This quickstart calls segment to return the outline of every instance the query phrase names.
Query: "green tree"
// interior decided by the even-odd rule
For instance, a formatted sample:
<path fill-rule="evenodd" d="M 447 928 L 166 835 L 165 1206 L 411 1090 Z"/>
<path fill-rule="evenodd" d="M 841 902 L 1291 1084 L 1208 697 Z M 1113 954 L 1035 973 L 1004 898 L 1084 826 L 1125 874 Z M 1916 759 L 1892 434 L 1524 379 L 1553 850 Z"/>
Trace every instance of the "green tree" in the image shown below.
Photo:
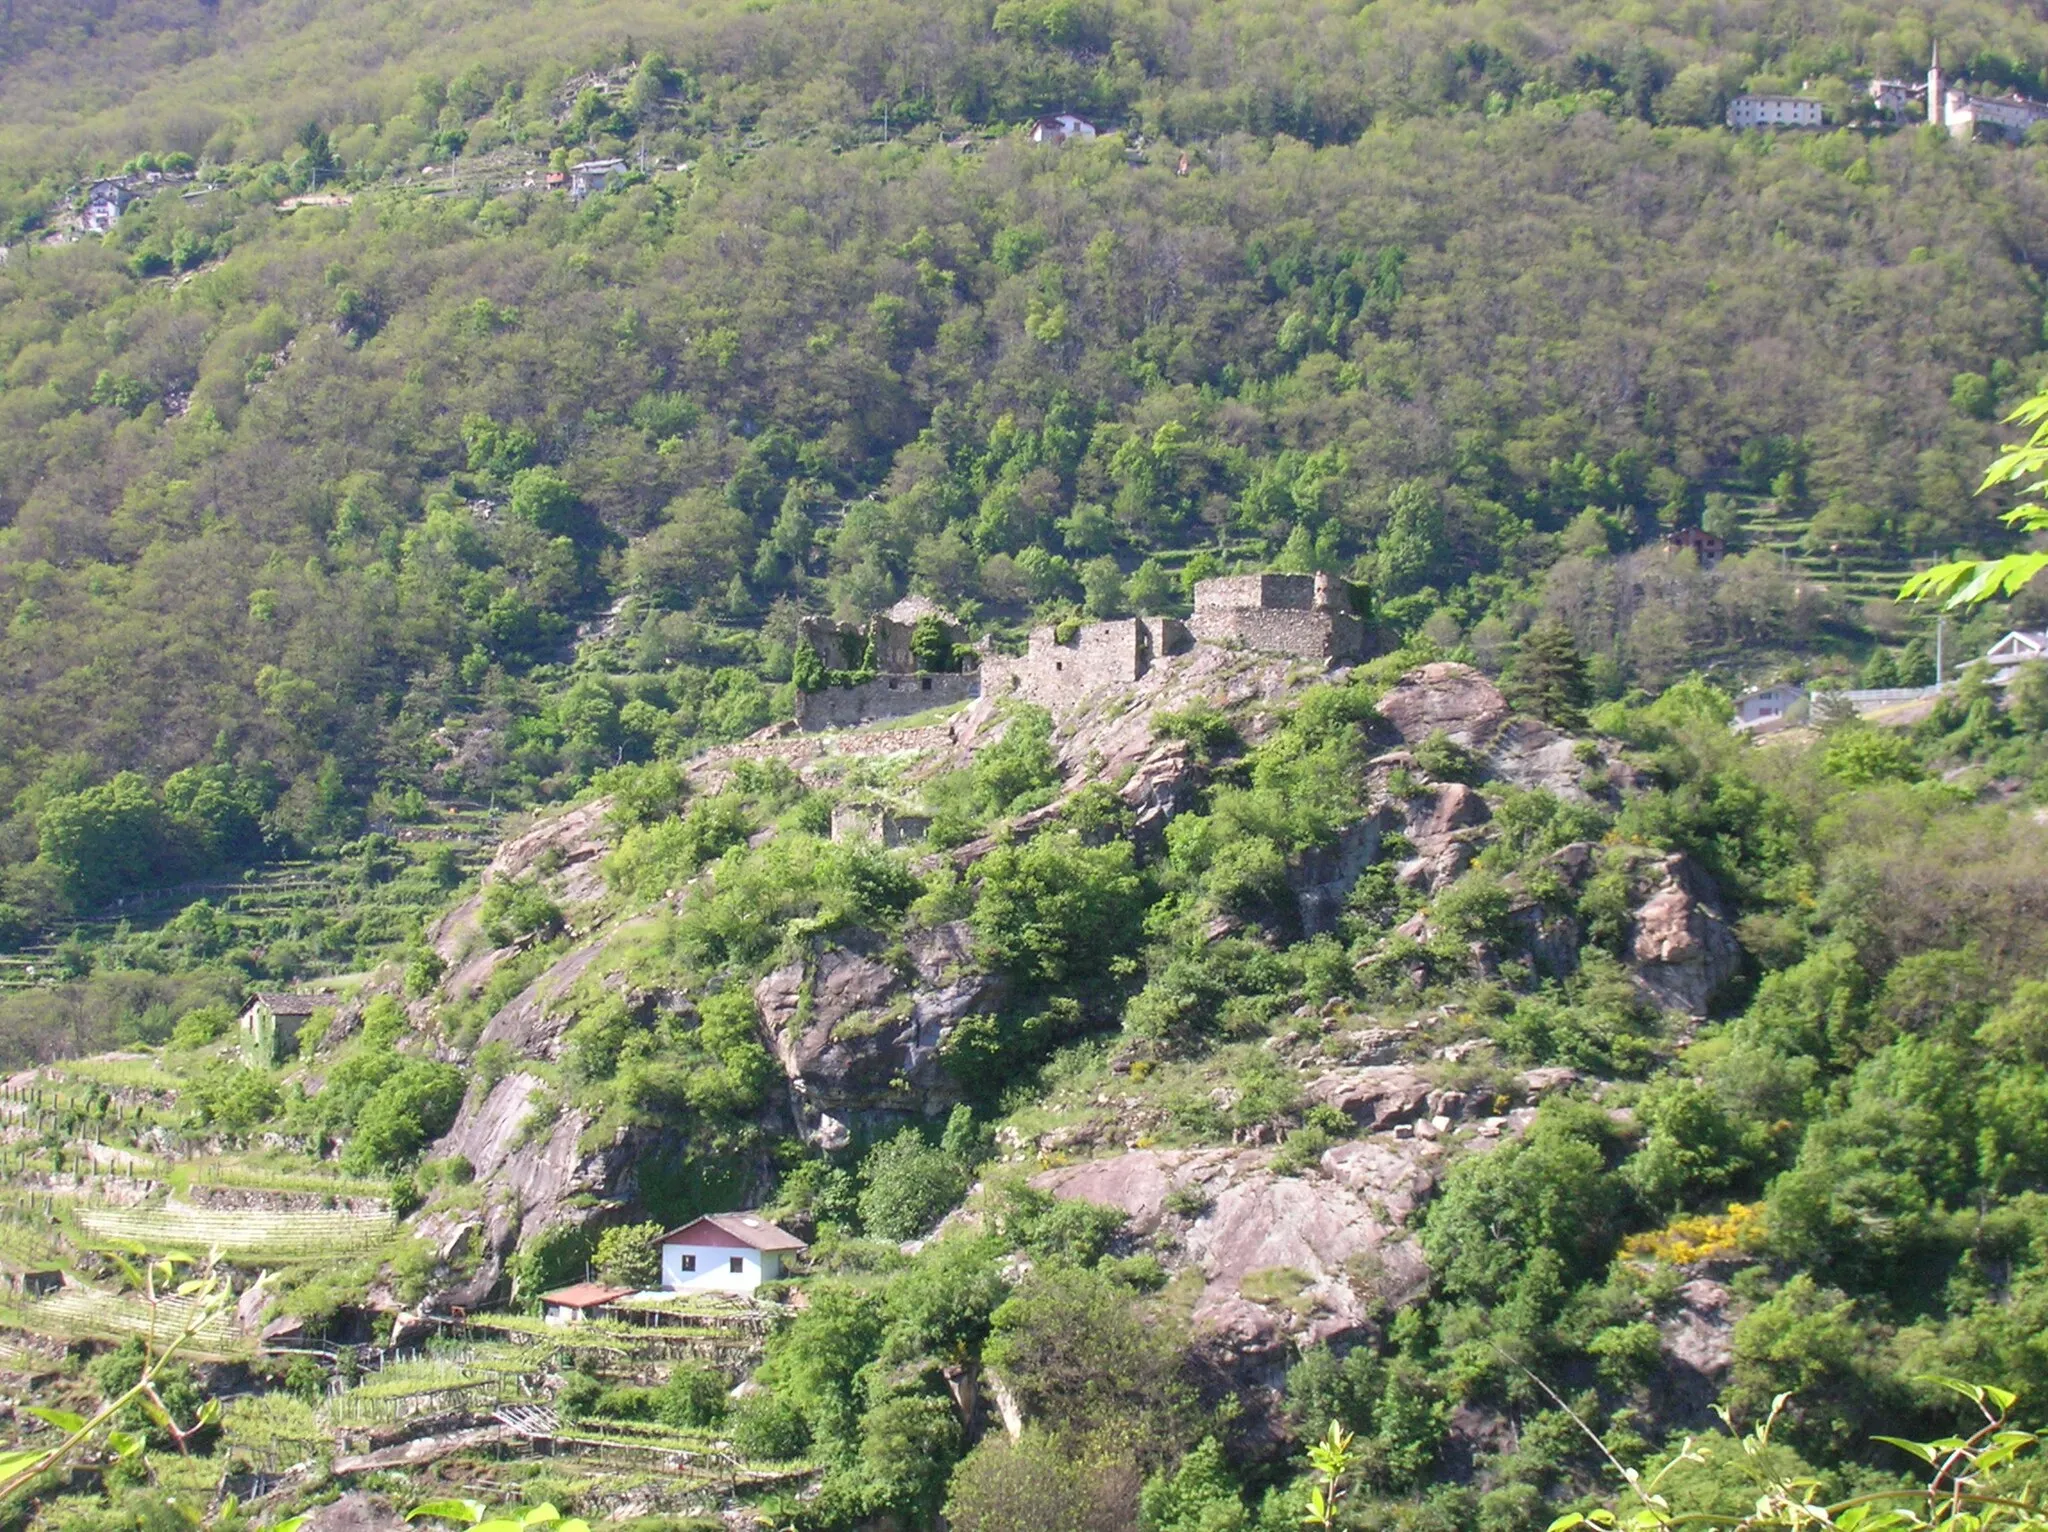
<path fill-rule="evenodd" d="M 354 1173 L 395 1170 L 415 1159 L 428 1142 L 444 1133 L 453 1123 L 467 1086 L 465 1075 L 453 1065 L 418 1058 L 408 1062 L 375 1090 L 360 1112 L 342 1157 L 343 1167 Z"/>
<path fill-rule="evenodd" d="M 1100 847 L 1086 847 L 1072 833 L 1046 832 L 1020 845 L 998 847 L 981 862 L 982 889 L 971 920 L 979 943 L 993 962 L 1026 983 L 1102 982 L 1137 945 L 1144 906 L 1144 884 L 1128 842 L 1119 840 Z"/>
<path fill-rule="evenodd" d="M 657 1288 L 661 1279 L 661 1248 L 659 1243 L 663 1230 L 661 1224 L 648 1222 L 615 1226 L 603 1231 L 597 1242 L 595 1262 L 599 1279 L 607 1283 L 642 1290 Z"/>
<path fill-rule="evenodd" d="M 1503 680 L 1502 691 L 1518 709 L 1532 714 L 1561 729 L 1578 730 L 1586 726 L 1585 708 L 1590 698 L 1586 666 L 1570 630 L 1560 621 L 1548 618 L 1535 623 L 1522 638 Z"/>
<path fill-rule="evenodd" d="M 908 1240 L 928 1232 L 965 1194 L 969 1180 L 969 1169 L 945 1149 L 927 1143 L 915 1129 L 908 1128 L 870 1151 L 861 1169 L 865 1184 L 859 1198 L 860 1217 L 868 1232 L 887 1239 Z"/>

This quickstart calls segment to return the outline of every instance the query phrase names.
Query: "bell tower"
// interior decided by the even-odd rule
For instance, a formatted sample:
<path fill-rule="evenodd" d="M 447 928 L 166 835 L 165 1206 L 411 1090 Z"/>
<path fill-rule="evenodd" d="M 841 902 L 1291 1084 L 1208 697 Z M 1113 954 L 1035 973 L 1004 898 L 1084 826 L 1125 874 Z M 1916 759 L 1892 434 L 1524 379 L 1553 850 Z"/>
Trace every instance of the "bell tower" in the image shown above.
<path fill-rule="evenodd" d="M 1945 119 L 1945 99 L 1944 82 L 1939 60 L 1938 40 L 1933 46 L 1931 61 L 1927 79 L 1927 119 L 1931 124 L 1942 125 Z"/>

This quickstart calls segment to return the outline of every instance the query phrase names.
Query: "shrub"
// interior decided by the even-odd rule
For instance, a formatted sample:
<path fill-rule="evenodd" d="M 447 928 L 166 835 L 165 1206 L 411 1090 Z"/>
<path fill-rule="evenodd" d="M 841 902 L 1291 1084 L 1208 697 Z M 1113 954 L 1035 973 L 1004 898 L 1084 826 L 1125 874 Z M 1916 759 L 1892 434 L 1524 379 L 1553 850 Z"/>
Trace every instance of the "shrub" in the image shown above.
<path fill-rule="evenodd" d="M 479 924 L 487 938 L 496 946 L 508 946 L 530 937 L 546 937 L 561 929 L 562 912 L 533 879 L 506 879 L 494 882 L 485 890 L 479 911 Z"/>
<path fill-rule="evenodd" d="M 915 1129 L 908 1128 L 870 1152 L 863 1166 L 864 1187 L 859 1198 L 860 1217 L 868 1232 L 884 1238 L 906 1241 L 926 1233 L 967 1191 L 969 1171 L 954 1155 L 925 1141 Z"/>
<path fill-rule="evenodd" d="M 1217 708 L 1205 701 L 1199 700 L 1182 709 L 1155 713 L 1151 721 L 1152 732 L 1156 738 L 1179 740 L 1188 744 L 1201 756 L 1210 757 L 1242 747 L 1243 741 L 1234 723 Z"/>
<path fill-rule="evenodd" d="M 657 1400 L 656 1411 L 663 1423 L 683 1429 L 702 1429 L 716 1425 L 725 1418 L 730 1405 L 725 1377 L 713 1367 L 686 1362 L 677 1364 L 672 1370 Z"/>
<path fill-rule="evenodd" d="M 1428 735 L 1412 752 L 1416 765 L 1430 777 L 1439 781 L 1469 783 L 1476 782 L 1483 773 L 1484 763 L 1472 751 L 1452 740 L 1445 731 L 1438 729 Z"/>
<path fill-rule="evenodd" d="M 443 1134 L 454 1121 L 468 1085 L 463 1073 L 452 1065 L 430 1060 L 412 1060 L 377 1088 L 356 1119 L 355 1129 L 342 1156 L 343 1167 L 353 1173 L 395 1169 L 413 1160 L 428 1141 Z"/>
<path fill-rule="evenodd" d="M 984 885 L 972 919 L 977 937 L 994 962 L 1027 984 L 1098 980 L 1138 944 L 1145 891 L 1128 841 L 1087 848 L 1071 833 L 1047 833 L 1019 846 L 999 847 L 979 864 Z"/>
<path fill-rule="evenodd" d="M 170 1045 L 177 1049 L 197 1049 L 216 1041 L 234 1027 L 235 1015 L 225 1003 L 218 1002 L 193 1009 L 181 1016 L 171 1032 Z"/>
<path fill-rule="evenodd" d="M 735 1449 L 743 1458 L 783 1462 L 800 1456 L 810 1444 L 811 1434 L 802 1414 L 792 1405 L 772 1395 L 762 1395 L 740 1402 L 732 1412 L 731 1438 Z"/>

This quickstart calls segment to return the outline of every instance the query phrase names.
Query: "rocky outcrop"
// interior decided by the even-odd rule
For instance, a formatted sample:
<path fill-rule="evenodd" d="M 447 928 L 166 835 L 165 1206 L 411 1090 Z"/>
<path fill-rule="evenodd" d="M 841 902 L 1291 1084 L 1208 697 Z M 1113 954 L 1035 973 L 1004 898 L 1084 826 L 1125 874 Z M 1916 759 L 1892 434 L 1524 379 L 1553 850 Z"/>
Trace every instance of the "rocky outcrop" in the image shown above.
<path fill-rule="evenodd" d="M 1398 882 L 1432 893 L 1452 882 L 1469 867 L 1484 844 L 1491 812 L 1481 794 L 1467 784 L 1453 782 L 1440 785 L 1434 792 L 1411 799 L 1402 806 L 1406 817 L 1403 832 L 1415 849 L 1396 872 Z"/>
<path fill-rule="evenodd" d="M 1407 673 L 1380 701 L 1377 709 L 1406 747 L 1418 746 L 1437 733 L 1480 756 L 1489 776 L 1518 787 L 1543 790 L 1576 801 L 1634 790 L 1646 785 L 1639 772 L 1622 760 L 1610 742 L 1572 737 L 1531 718 L 1516 716 L 1496 685 L 1474 667 L 1454 662 L 1436 662 Z"/>
<path fill-rule="evenodd" d="M 1272 1336 L 1319 1340 L 1358 1332 L 1382 1310 L 1410 1300 L 1426 1286 L 1427 1266 L 1406 1221 L 1433 1188 L 1442 1153 L 1435 1144 L 1383 1138 L 1342 1143 L 1326 1153 L 1317 1179 L 1273 1173 L 1268 1151 L 1223 1148 L 1179 1151 L 1142 1150 L 1040 1173 L 1033 1184 L 1054 1193 L 1120 1209 L 1139 1237 L 1166 1235 L 1178 1257 L 1202 1272 L 1205 1287 L 1194 1312 L 1197 1326 L 1259 1340 L 1253 1350 L 1265 1350 Z"/>
<path fill-rule="evenodd" d="M 1675 1426 L 1685 1424 L 1706 1425 L 1733 1363 L 1736 1302 L 1729 1286 L 1710 1277 L 1694 1276 L 1682 1284 L 1676 1292 L 1676 1306 L 1659 1323 L 1660 1349 L 1665 1363 L 1653 1384 L 1654 1404 L 1659 1418 Z"/>
<path fill-rule="evenodd" d="M 768 1038 L 791 1085 L 791 1110 L 800 1131 L 828 1147 L 844 1146 L 857 1119 L 933 1113 L 950 1108 L 960 1097 L 941 1061 L 945 1041 L 962 1017 L 993 1010 L 1003 998 L 1000 982 L 974 965 L 970 937 L 963 922 L 913 933 L 907 940 L 907 970 L 853 949 L 819 946 L 801 960 L 772 971 L 756 985 L 755 996 Z"/>
<path fill-rule="evenodd" d="M 1376 706 L 1405 744 L 1418 745 L 1439 731 L 1461 747 L 1480 752 L 1488 750 L 1512 712 L 1498 688 L 1474 667 L 1454 662 L 1436 662 L 1405 674 Z"/>
<path fill-rule="evenodd" d="M 1345 1113 L 1364 1133 L 1383 1131 L 1403 1123 L 1411 1123 L 1421 1117 L 1434 1083 L 1412 1067 L 1393 1064 L 1331 1071 L 1314 1080 L 1305 1091 L 1310 1102 L 1330 1106 Z"/>
<path fill-rule="evenodd" d="M 552 897 L 567 905 L 597 900 L 605 891 L 601 870 L 602 859 L 613 846 L 607 823 L 612 804 L 611 797 L 601 797 L 542 820 L 502 844 L 485 871 L 484 882 L 539 877 Z"/>
<path fill-rule="evenodd" d="M 589 1120 L 578 1110 L 558 1107 L 550 1087 L 537 1075 L 522 1071 L 507 1075 L 487 1091 L 471 1091 L 450 1131 L 427 1151 L 429 1159 L 464 1158 L 490 1190 L 490 1200 L 482 1213 L 439 1211 L 422 1219 L 416 1233 L 437 1245 L 444 1259 L 453 1261 L 473 1242 L 483 1259 L 469 1280 L 436 1296 L 438 1305 L 471 1305 L 489 1296 L 522 1233 L 587 1216 L 590 1203 L 603 1197 L 629 1169 L 634 1147 L 621 1142 L 587 1153 L 580 1142 Z"/>
<path fill-rule="evenodd" d="M 1303 935 L 1311 936 L 1335 930 L 1347 899 L 1362 873 L 1378 855 L 1382 839 L 1381 817 L 1374 813 L 1342 831 L 1333 846 L 1313 849 L 1297 856 L 1288 870 L 1289 885 L 1297 898 Z"/>
<path fill-rule="evenodd" d="M 572 1012 L 560 1003 L 570 989 L 601 959 L 619 932 L 615 931 L 602 940 L 594 941 L 563 954 L 490 1019 L 479 1039 L 479 1044 L 504 1043 L 523 1058 L 553 1058 L 559 1054 L 562 1037 L 574 1019 Z"/>
<path fill-rule="evenodd" d="M 1741 949 L 1716 886 L 1684 853 L 1674 853 L 1651 865 L 1649 892 L 1633 910 L 1627 964 L 1644 992 L 1662 1008 L 1703 1017 L 1714 992 L 1741 969 Z"/>

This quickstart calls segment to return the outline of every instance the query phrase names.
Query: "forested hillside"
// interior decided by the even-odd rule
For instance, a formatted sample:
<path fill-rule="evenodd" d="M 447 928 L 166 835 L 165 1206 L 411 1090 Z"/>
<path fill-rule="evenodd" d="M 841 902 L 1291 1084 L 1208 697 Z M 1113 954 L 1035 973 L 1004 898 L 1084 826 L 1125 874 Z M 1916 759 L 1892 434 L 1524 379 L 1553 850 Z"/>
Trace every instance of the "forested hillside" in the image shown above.
<path fill-rule="evenodd" d="M 1577 11 L 1275 13 L 1006 5 L 995 12 L 794 6 L 661 17 L 565 8 L 103 7 L 99 19 L 16 0 L 5 72 L 13 243 L 0 275 L 0 669 L 9 693 L 0 726 L 0 904 L 14 933 L 50 932 L 120 896 L 330 844 L 451 795 L 482 804 L 568 796 L 601 766 L 742 735 L 781 714 L 800 611 L 864 618 L 912 588 L 1000 630 L 1064 611 L 1174 610 L 1201 572 L 1271 563 L 1342 570 L 1371 589 L 1389 637 L 1422 632 L 1497 669 L 1536 614 L 1565 618 L 1608 696 L 1720 657 L 1732 685 L 1787 664 L 1853 666 L 1917 630 L 1867 597 L 1872 577 L 2001 535 L 1973 484 L 2009 405 L 2040 371 L 2041 151 L 1854 126 L 1863 75 L 1911 66 L 1930 35 L 1924 19 L 1826 12 L 1664 31 Z M 1821 75 L 1848 128 L 1784 141 L 1708 128 L 1730 88 Z M 141 198 L 106 239 L 47 244 L 84 169 L 190 161 L 199 178 Z M 1950 55 L 2023 85 L 2043 52 L 2027 21 L 1959 8 L 1941 19 Z M 633 157 L 623 185 L 577 204 L 543 185 L 548 165 L 612 149 Z M 1735 544 L 1792 541 L 1700 572 L 1651 552 L 1664 532 L 1703 523 Z M 1055 105 L 1098 114 L 1105 137 L 1055 148 L 1025 142 L 1015 124 Z M 279 199 L 317 184 L 353 200 L 291 211 Z"/>

